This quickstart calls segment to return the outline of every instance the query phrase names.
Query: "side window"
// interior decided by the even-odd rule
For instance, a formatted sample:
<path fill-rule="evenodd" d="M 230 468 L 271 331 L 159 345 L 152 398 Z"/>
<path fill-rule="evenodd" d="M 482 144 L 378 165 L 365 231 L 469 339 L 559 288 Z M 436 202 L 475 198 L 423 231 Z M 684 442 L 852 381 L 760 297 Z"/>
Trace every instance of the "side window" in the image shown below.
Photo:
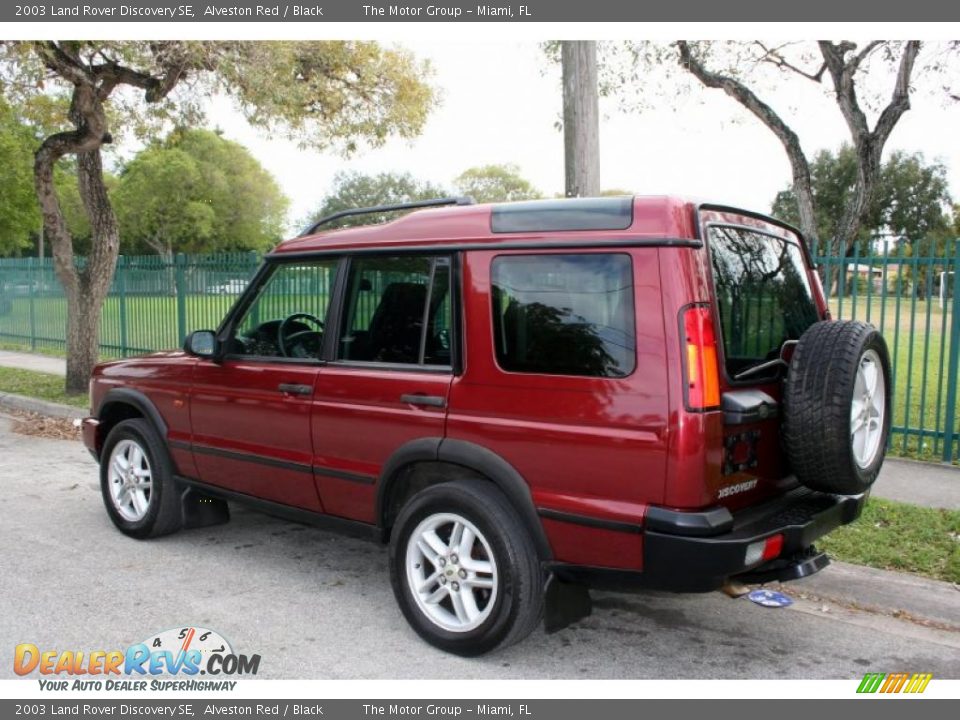
<path fill-rule="evenodd" d="M 500 256 L 492 261 L 493 322 L 496 358 L 500 368 L 512 372 L 607 377 L 622 377 L 631 373 L 636 365 L 634 296 L 631 259 L 626 254 L 545 254 Z"/>
<path fill-rule="evenodd" d="M 448 257 L 405 256 L 399 257 L 378 257 L 357 257 L 351 261 L 338 346 L 338 359 L 347 361 L 449 366 L 451 362 L 451 322 L 452 314 L 450 273 L 451 263 Z"/>
<path fill-rule="evenodd" d="M 276 268 L 264 284 L 236 327 L 230 348 L 232 354 L 265 357 L 284 357 L 306 359 L 317 359 L 322 347 L 324 326 L 337 266 L 337 259 L 325 259 L 319 261 L 282 264 Z"/>

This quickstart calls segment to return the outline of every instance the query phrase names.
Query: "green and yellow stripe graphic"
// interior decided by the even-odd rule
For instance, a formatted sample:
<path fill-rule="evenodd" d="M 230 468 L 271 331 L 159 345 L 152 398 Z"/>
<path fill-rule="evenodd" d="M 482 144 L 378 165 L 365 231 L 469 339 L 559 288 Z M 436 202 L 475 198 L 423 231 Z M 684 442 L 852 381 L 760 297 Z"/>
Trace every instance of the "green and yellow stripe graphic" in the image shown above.
<path fill-rule="evenodd" d="M 874 693 L 923 693 L 932 678 L 932 673 L 893 673 L 889 674 L 879 673 L 866 673 L 856 692 L 869 694 Z"/>

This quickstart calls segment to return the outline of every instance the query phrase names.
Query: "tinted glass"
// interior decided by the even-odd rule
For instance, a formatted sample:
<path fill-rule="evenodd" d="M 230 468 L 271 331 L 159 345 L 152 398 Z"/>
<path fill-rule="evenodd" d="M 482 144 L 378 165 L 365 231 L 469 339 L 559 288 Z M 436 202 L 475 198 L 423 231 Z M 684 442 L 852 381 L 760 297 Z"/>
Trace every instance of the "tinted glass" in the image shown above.
<path fill-rule="evenodd" d="M 708 231 L 727 373 L 732 377 L 750 365 L 778 357 L 782 345 L 786 340 L 797 340 L 808 327 L 819 319 L 807 275 L 802 251 L 796 244 L 767 235 L 737 228 L 713 226 Z"/>
<path fill-rule="evenodd" d="M 352 361 L 436 365 L 451 365 L 450 338 L 451 315 L 449 258 L 412 257 L 371 257 L 357 258 L 351 261 L 343 323 L 338 345 L 338 359 Z"/>
<path fill-rule="evenodd" d="M 286 357 L 317 360 L 322 346 L 323 330 L 338 262 L 332 259 L 314 262 L 280 264 L 262 286 L 238 325 L 230 345 L 230 353 L 263 357 Z"/>
<path fill-rule="evenodd" d="M 632 372 L 635 366 L 635 326 L 632 267 L 629 256 L 621 254 L 552 254 L 531 256 L 504 256 L 494 259 L 492 267 L 493 318 L 497 362 L 505 371 L 607 377 L 622 377 Z"/>
<path fill-rule="evenodd" d="M 632 225 L 633 197 L 611 197 L 606 198 L 577 198 L 557 200 L 543 200 L 511 203 L 494 206 L 491 217 L 491 228 L 494 233 L 505 233 L 539 231 L 612 230 L 623 230 Z"/>

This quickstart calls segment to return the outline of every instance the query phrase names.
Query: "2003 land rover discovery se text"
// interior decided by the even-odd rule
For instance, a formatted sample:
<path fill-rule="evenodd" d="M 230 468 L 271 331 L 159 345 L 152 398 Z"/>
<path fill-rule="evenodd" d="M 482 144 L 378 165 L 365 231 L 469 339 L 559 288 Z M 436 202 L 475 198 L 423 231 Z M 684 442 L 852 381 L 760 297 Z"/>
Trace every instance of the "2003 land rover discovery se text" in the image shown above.
<path fill-rule="evenodd" d="M 275 248 L 217 330 L 193 332 L 180 350 L 100 364 L 91 381 L 92 416 L 83 422 L 84 443 L 100 461 L 103 499 L 112 522 L 129 537 L 145 538 L 229 520 L 228 501 L 251 503 L 271 513 L 389 542 L 390 579 L 398 602 L 411 626 L 427 641 L 450 652 L 473 656 L 520 640 L 541 622 L 553 631 L 589 613 L 589 586 L 709 592 L 731 578 L 791 580 L 815 572 L 829 561 L 813 547 L 817 538 L 857 518 L 884 456 L 890 421 L 890 371 L 886 342 L 869 324 L 831 320 L 817 274 L 799 231 L 757 213 L 666 197 L 553 200 L 487 205 L 452 198 L 339 213 Z M 327 222 L 397 210 L 415 210 L 389 222 L 317 232 Z"/>

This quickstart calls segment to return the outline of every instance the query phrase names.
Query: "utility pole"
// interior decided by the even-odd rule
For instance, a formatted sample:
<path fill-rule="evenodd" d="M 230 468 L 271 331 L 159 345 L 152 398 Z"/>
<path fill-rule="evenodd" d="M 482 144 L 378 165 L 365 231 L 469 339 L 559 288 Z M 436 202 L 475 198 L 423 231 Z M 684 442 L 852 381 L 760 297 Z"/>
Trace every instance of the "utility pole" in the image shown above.
<path fill-rule="evenodd" d="M 563 85 L 563 113 L 565 160 L 565 193 L 567 197 L 597 196 L 600 192 L 599 161 L 599 122 L 596 41 L 561 41 L 561 54 Z"/>

